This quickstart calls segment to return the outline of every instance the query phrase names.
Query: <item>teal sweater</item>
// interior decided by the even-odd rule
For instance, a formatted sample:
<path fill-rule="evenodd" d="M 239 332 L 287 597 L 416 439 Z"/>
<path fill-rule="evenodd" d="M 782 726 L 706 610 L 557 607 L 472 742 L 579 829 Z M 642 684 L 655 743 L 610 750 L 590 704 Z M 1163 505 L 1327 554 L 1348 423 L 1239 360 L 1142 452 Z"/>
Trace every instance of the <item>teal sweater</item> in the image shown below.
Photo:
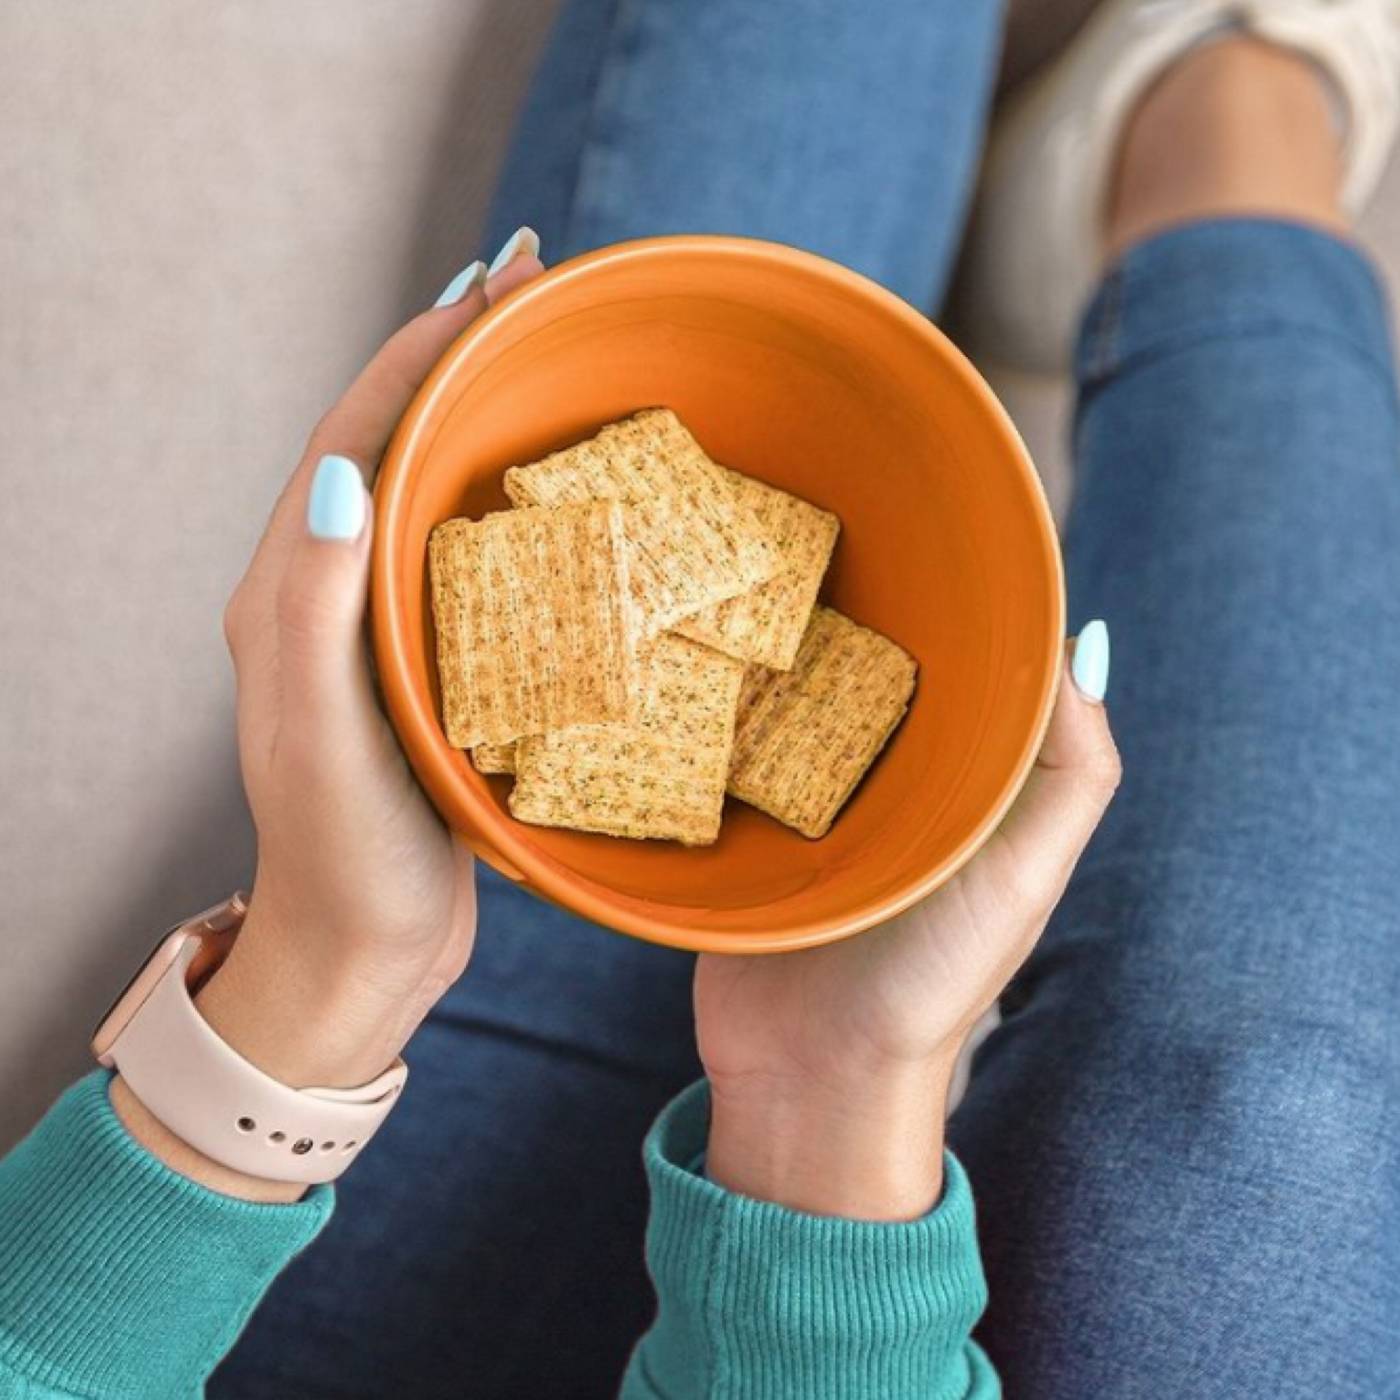
<path fill-rule="evenodd" d="M 998 1396 L 997 1377 L 968 1334 L 986 1302 L 968 1181 L 955 1159 L 947 1158 L 945 1197 L 927 1217 L 909 1224 L 875 1224 L 808 1216 L 729 1193 L 691 1169 L 704 1151 L 708 1122 L 708 1088 L 701 1082 L 672 1101 L 647 1137 L 643 1154 L 653 1197 L 646 1254 L 658 1297 L 657 1319 L 636 1348 L 621 1388 L 624 1400 L 903 1400 Z M 313 1240 L 331 1215 L 333 1191 L 317 1186 L 295 1205 L 258 1205 L 219 1195 L 171 1171 L 130 1137 L 108 1104 L 108 1073 L 98 1071 L 68 1089 L 30 1136 L 0 1162 L 0 1397 L 130 1397 L 148 1400 L 197 1396 L 280 1270 Z"/>

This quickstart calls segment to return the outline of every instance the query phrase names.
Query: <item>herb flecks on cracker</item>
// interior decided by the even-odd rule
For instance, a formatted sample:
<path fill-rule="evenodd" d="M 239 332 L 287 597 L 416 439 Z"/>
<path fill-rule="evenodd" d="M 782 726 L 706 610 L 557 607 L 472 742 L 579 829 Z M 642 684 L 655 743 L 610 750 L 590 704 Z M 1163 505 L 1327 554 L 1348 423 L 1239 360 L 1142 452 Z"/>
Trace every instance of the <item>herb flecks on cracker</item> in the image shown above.
<path fill-rule="evenodd" d="M 741 692 L 728 791 L 814 840 L 824 835 L 905 714 L 913 692 L 917 667 L 913 658 L 891 640 L 829 608 L 818 605 L 790 672 L 750 666 Z"/>
<path fill-rule="evenodd" d="M 630 719 L 635 712 L 637 682 L 635 617 L 629 601 L 628 554 L 623 541 L 623 507 L 605 502 L 554 510 L 511 510 L 478 521 L 452 519 L 435 528 L 429 540 L 429 565 L 445 732 L 453 746 L 467 748 L 579 723 L 607 723 Z"/>
<path fill-rule="evenodd" d="M 508 468 L 504 482 L 507 495 L 515 506 L 555 507 L 595 500 L 618 500 L 632 507 L 627 533 L 631 564 L 631 589 L 645 635 L 652 635 L 721 601 L 747 591 L 779 571 L 782 564 L 750 506 L 737 497 L 726 472 L 707 455 L 672 411 L 652 408 L 601 429 L 594 437 L 528 465 Z"/>
<path fill-rule="evenodd" d="M 713 844 L 719 833 L 733 741 L 736 710 L 744 668 L 738 661 L 685 639 L 667 635 L 643 645 L 641 663 L 642 680 L 638 714 L 634 723 L 580 726 L 521 739 L 516 749 L 516 783 L 510 798 L 511 814 L 523 821 L 634 838 L 673 839 L 692 846 Z"/>
<path fill-rule="evenodd" d="M 514 774 L 515 767 L 516 741 L 509 741 L 502 743 L 485 743 L 474 746 L 471 750 L 473 764 L 479 772 L 489 775 Z"/>
<path fill-rule="evenodd" d="M 745 475 L 725 469 L 737 497 L 754 513 L 782 564 L 780 572 L 742 595 L 726 600 L 678 623 L 676 631 L 742 660 L 781 670 L 791 669 L 806 629 L 840 529 L 837 517 L 797 497 Z"/>

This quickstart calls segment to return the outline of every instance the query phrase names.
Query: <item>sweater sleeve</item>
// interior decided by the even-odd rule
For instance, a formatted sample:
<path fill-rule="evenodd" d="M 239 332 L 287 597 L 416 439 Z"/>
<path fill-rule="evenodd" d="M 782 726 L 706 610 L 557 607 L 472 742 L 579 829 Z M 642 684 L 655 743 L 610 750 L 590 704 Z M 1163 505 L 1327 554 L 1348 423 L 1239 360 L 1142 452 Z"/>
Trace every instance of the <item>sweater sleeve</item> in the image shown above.
<path fill-rule="evenodd" d="M 108 1101 L 109 1072 L 98 1071 L 73 1084 L 26 1139 L 0 1162 L 0 1397 L 190 1397 L 202 1394 L 204 1380 L 232 1345 L 261 1297 L 284 1266 L 317 1235 L 332 1213 L 333 1191 L 315 1186 L 295 1205 L 255 1204 L 215 1193 L 171 1170 L 131 1138 Z"/>
<path fill-rule="evenodd" d="M 695 1400 L 722 1395 L 729 1400 L 771 1400 L 798 1395 L 811 1400 L 979 1400 L 1001 1394 L 995 1371 L 969 1335 L 988 1298 L 976 1242 L 973 1202 L 966 1175 L 951 1154 L 946 1158 L 944 1198 L 927 1216 L 911 1223 L 885 1224 L 812 1216 L 729 1193 L 694 1170 L 707 1142 L 709 1087 L 702 1081 L 678 1096 L 665 1110 L 647 1137 L 643 1155 L 653 1197 L 646 1256 L 658 1296 L 658 1316 L 633 1353 L 623 1386 L 623 1400 Z"/>

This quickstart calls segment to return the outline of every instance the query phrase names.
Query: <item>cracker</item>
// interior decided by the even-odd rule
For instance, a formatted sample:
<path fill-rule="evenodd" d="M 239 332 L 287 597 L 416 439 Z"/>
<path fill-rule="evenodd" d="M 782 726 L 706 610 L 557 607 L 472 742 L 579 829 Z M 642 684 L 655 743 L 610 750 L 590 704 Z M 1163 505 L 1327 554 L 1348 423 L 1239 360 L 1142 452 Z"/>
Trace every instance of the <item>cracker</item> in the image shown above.
<path fill-rule="evenodd" d="M 514 740 L 502 743 L 485 743 L 474 746 L 471 750 L 472 761 L 477 770 L 485 775 L 510 774 L 515 773 L 515 758 L 516 744 Z"/>
<path fill-rule="evenodd" d="M 673 839 L 691 846 L 713 844 L 719 832 L 733 740 L 735 716 L 744 669 L 738 661 L 683 638 L 664 635 L 643 646 L 640 710 L 634 723 L 574 727 L 522 739 L 517 746 L 517 781 L 509 801 L 514 817 L 538 825 L 567 827 L 631 838 Z"/>
<path fill-rule="evenodd" d="M 505 511 L 478 521 L 452 519 L 434 528 L 428 546 L 444 728 L 450 743 L 461 748 L 509 741 L 523 734 L 580 723 L 616 722 L 633 716 L 637 681 L 635 622 L 628 599 L 628 557 L 623 538 L 623 508 L 610 502 L 561 509 Z"/>
<path fill-rule="evenodd" d="M 894 642 L 825 606 L 817 606 L 791 672 L 781 672 L 750 666 L 741 693 L 728 792 L 814 839 L 822 837 L 907 711 L 917 672 L 916 661 Z"/>
<path fill-rule="evenodd" d="M 675 628 L 683 635 L 746 661 L 781 670 L 791 669 L 806 630 L 840 529 L 838 517 L 797 497 L 748 476 L 725 469 L 737 496 L 757 517 L 782 564 L 782 571 L 748 592 L 717 604 L 683 621 Z"/>
<path fill-rule="evenodd" d="M 606 427 L 589 440 L 554 453 L 533 464 L 508 468 L 503 479 L 507 495 L 515 506 L 556 506 L 603 499 L 621 501 L 636 509 L 628 521 L 632 596 L 648 637 L 723 600 L 743 593 L 777 573 L 781 564 L 752 510 L 736 497 L 724 471 L 711 460 L 672 411 L 653 408 Z"/>

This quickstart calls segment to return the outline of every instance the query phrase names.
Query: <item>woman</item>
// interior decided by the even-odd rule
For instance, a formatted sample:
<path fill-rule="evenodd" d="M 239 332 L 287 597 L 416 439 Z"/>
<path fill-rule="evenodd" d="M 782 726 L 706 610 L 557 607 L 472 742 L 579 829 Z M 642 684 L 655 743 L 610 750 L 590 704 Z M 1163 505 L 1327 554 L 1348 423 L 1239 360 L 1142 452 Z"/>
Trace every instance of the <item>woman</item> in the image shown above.
<path fill-rule="evenodd" d="M 1060 354 L 1097 248 L 1103 277 L 1079 336 L 1078 485 L 1066 552 L 1074 614 L 1111 613 L 1119 644 L 1113 707 L 1127 774 L 1110 816 L 1069 878 L 1119 779 L 1102 702 L 1109 659 L 1103 626 L 1083 627 L 1039 763 L 1006 825 L 953 883 L 885 929 L 818 951 L 767 959 L 688 958 L 595 931 L 471 867 L 418 795 L 374 706 L 361 638 L 370 472 L 414 387 L 463 325 L 540 265 L 523 231 L 396 336 L 317 428 L 228 611 L 245 779 L 260 838 L 258 875 L 245 928 L 197 1007 L 226 1045 L 284 1085 L 363 1086 L 412 1035 L 413 1083 L 344 1187 L 333 1223 L 330 1191 L 263 1180 L 200 1157 L 105 1072 L 76 1085 L 0 1168 L 0 1395 L 190 1395 L 232 1347 L 211 1388 L 228 1396 L 600 1396 L 689 1397 L 994 1395 L 1107 1396 L 1374 1396 L 1395 1393 L 1400 1310 L 1397 1074 L 1400 929 L 1388 876 L 1400 827 L 1400 483 L 1394 369 L 1379 286 L 1345 230 L 1391 134 L 1399 73 L 1394 12 L 1379 1 L 1151 5 L 1112 0 L 996 135 L 978 209 L 971 271 L 979 321 L 1026 358 Z M 731 230 L 799 242 L 871 273 L 922 306 L 940 299 L 974 167 L 998 34 L 994 7 L 921 3 L 873 23 L 866 6 L 575 2 L 565 10 L 502 189 L 501 208 L 533 212 L 551 257 L 644 231 Z M 951 1066 L 973 1023 L 1001 993 L 1002 1017 L 943 1143 Z M 645 1199 L 635 1148 L 658 1111 L 645 1147 L 657 1316 L 640 1265 Z M 303 1249 L 236 1346 L 271 1280 Z M 972 1225 L 976 1189 L 988 1291 Z"/>

